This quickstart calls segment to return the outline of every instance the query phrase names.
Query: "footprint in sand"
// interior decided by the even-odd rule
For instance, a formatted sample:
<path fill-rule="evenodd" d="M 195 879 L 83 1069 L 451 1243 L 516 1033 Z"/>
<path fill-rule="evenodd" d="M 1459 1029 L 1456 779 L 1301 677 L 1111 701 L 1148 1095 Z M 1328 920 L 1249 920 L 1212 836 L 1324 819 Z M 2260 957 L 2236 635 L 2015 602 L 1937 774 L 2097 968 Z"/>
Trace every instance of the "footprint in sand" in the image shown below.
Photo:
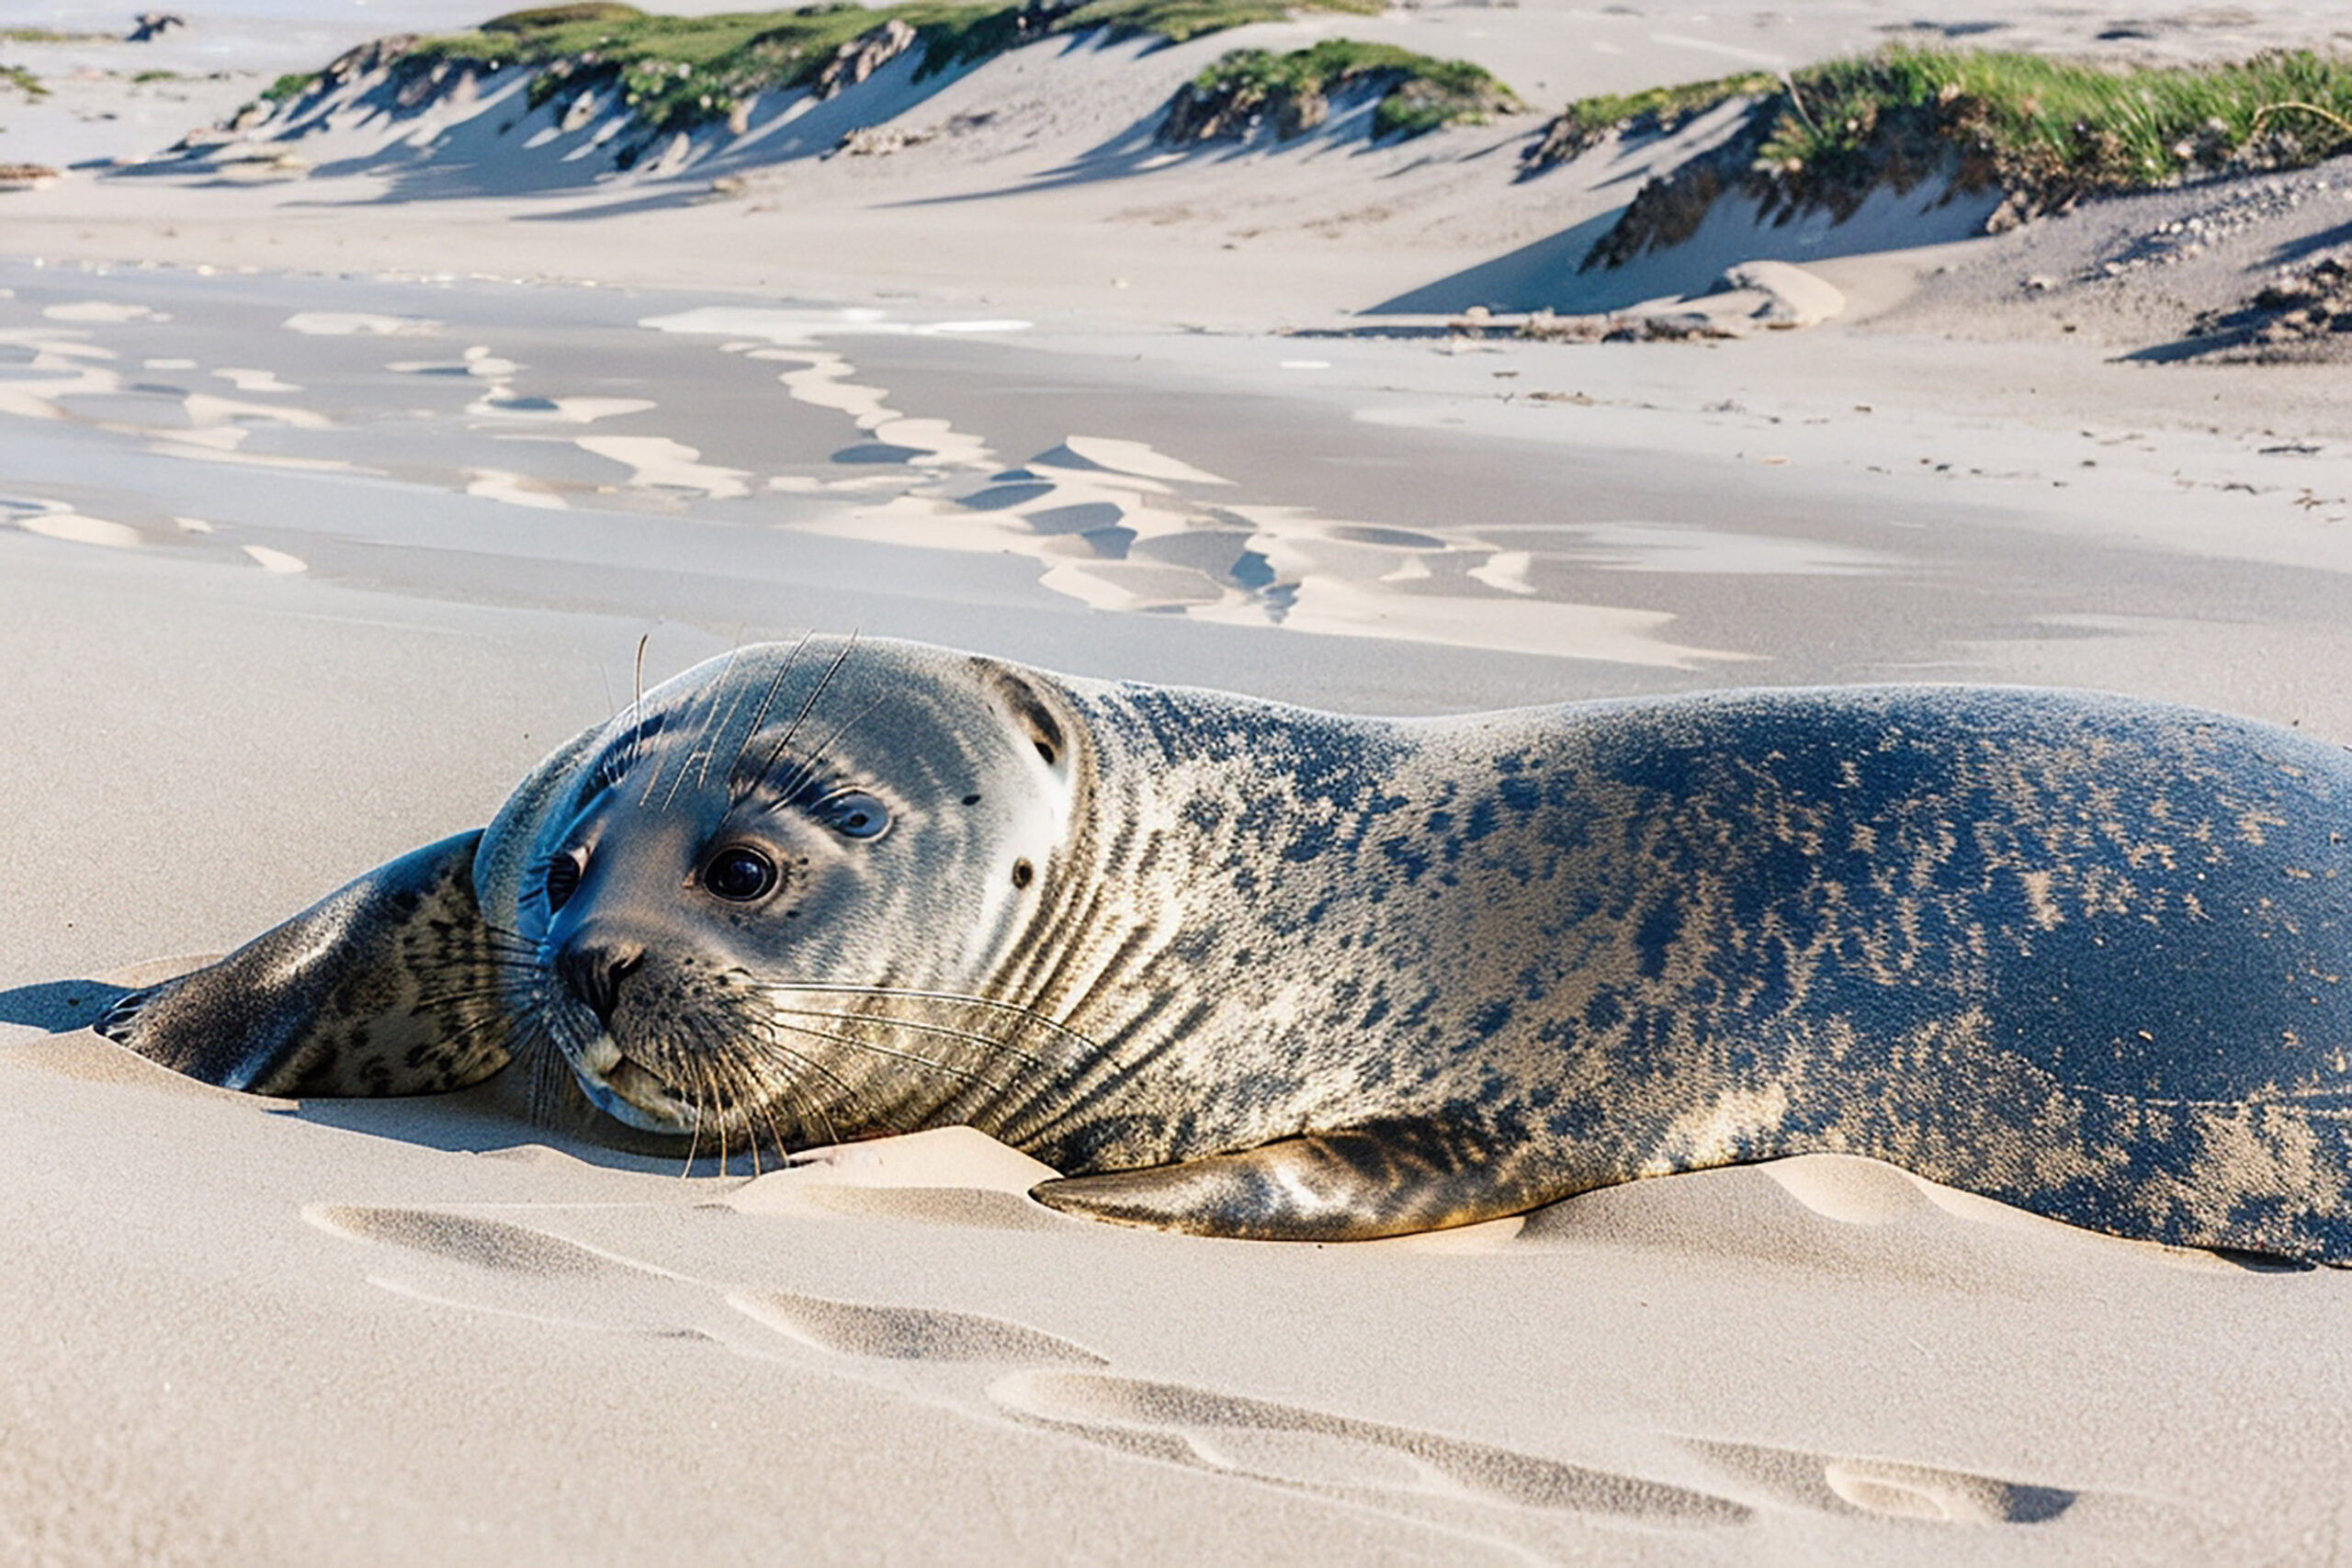
<path fill-rule="evenodd" d="M 303 1208 L 303 1219 L 322 1229 L 359 1240 L 377 1241 L 506 1273 L 580 1279 L 633 1272 L 676 1280 L 684 1276 L 513 1223 L 423 1209 L 313 1204 Z"/>
<path fill-rule="evenodd" d="M 779 1289 L 730 1289 L 509 1220 L 413 1207 L 312 1204 L 302 1217 L 329 1233 L 485 1270 L 511 1281 L 500 1301 L 442 1295 L 401 1279 L 371 1277 L 379 1286 L 435 1304 L 593 1329 L 697 1337 L 763 1359 L 786 1343 L 845 1376 L 949 1404 L 978 1420 L 1010 1418 L 1134 1456 L 1306 1494 L 1526 1557 L 1556 1529 L 1599 1525 L 1675 1531 L 1750 1525 L 1759 1508 L 1732 1495 L 1427 1431 L 1179 1383 L 1116 1375 L 1095 1350 L 1009 1318 L 904 1304 L 855 1303 Z M 2074 1490 L 1894 1461 L 1690 1438 L 1680 1444 L 1758 1503 L 1819 1513 L 1968 1526 L 2030 1525 L 2058 1518 L 2079 1500 Z M 718 1305 L 777 1337 L 743 1339 L 709 1316 Z M 964 1366 L 1012 1370 L 982 1386 Z M 585 1294 L 599 1303 L 596 1322 L 574 1317 Z"/>
<path fill-rule="evenodd" d="M 1562 1512 L 1657 1528 L 1721 1527 L 1746 1523 L 1752 1510 L 1730 1498 L 1617 1472 L 1577 1466 L 1516 1450 L 1180 1384 L 1078 1371 L 1031 1371 L 1010 1375 L 989 1389 L 991 1399 L 1015 1415 L 1120 1450 L 1193 1468 L 1234 1473 L 1278 1485 L 1389 1503 L 1473 1504 Z"/>
<path fill-rule="evenodd" d="M 734 1291 L 512 1221 L 423 1208 L 313 1204 L 301 1211 L 305 1221 L 334 1235 L 383 1244 L 514 1278 L 518 1283 L 556 1287 L 543 1303 L 533 1291 L 510 1292 L 503 1303 L 453 1298 L 401 1280 L 376 1277 L 376 1284 L 419 1299 L 503 1315 L 540 1317 L 571 1325 L 674 1333 L 696 1332 L 689 1325 L 715 1297 L 750 1320 L 801 1346 L 834 1355 L 888 1361 L 978 1362 L 1021 1366 L 1101 1366 L 1105 1359 L 1059 1337 L 1013 1322 L 979 1314 L 905 1305 L 864 1304 L 779 1290 Z M 583 1325 L 577 1320 L 582 1285 L 595 1284 L 608 1321 Z"/>
<path fill-rule="evenodd" d="M 999 1318 L 950 1311 L 901 1306 L 873 1306 L 783 1292 L 729 1292 L 726 1301 L 745 1315 L 799 1342 L 839 1354 L 902 1360 L 1093 1366 L 1105 1364 L 1103 1358 L 1061 1337 Z"/>
<path fill-rule="evenodd" d="M 715 1287 L 669 1269 L 508 1220 L 413 1207 L 310 1204 L 301 1211 L 304 1221 L 330 1234 L 460 1266 L 456 1269 L 370 1271 L 368 1282 L 394 1294 L 435 1306 L 493 1318 L 517 1319 L 570 1332 L 710 1340 Z"/>
<path fill-rule="evenodd" d="M 2038 1524 L 2056 1518 L 2075 1503 L 2078 1494 L 2067 1489 L 2010 1482 L 1982 1474 L 1886 1461 L 1695 1439 L 1686 1446 L 1784 1502 L 1832 1514 L 1868 1515 L 1965 1525 Z"/>

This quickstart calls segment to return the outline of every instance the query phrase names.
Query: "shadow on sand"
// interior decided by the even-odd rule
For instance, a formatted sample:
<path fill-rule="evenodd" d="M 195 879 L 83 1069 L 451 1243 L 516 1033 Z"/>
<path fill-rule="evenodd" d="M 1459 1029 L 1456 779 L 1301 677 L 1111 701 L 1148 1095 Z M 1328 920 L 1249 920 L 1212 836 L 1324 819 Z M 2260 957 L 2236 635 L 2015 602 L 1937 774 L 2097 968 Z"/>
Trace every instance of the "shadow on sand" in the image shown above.
<path fill-rule="evenodd" d="M 70 979 L 36 983 L 0 991 L 0 1023 L 28 1026 L 51 1033 L 70 1032 L 92 1026 L 119 998 L 129 994 L 134 987 L 92 979 Z"/>
<path fill-rule="evenodd" d="M 320 1125 L 448 1152 L 493 1153 L 528 1145 L 549 1147 L 583 1163 L 610 1168 L 713 1175 L 721 1171 L 708 1150 L 695 1150 L 690 1140 L 639 1133 L 598 1114 L 564 1073 L 552 1077 L 535 1106 L 529 1073 L 512 1067 L 474 1087 L 448 1094 L 375 1099 L 305 1098 L 283 1113 Z M 0 1024 L 20 1025 L 62 1037 L 89 1029 L 134 987 L 96 979 L 67 979 L 32 983 L 0 991 Z M 92 1038 L 73 1049 L 130 1055 L 109 1042 Z M 750 1175 L 752 1163 L 747 1151 L 738 1147 L 729 1165 Z M 774 1169 L 782 1162 L 771 1149 L 760 1152 L 760 1168 Z"/>

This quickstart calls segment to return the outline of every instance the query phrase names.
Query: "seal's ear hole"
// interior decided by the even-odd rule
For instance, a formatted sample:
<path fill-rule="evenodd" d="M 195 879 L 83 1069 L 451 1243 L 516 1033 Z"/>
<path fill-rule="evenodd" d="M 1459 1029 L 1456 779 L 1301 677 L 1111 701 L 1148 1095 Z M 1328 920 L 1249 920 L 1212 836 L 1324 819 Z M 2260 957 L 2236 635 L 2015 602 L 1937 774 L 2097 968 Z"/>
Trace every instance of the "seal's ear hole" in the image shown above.
<path fill-rule="evenodd" d="M 1024 858 L 1016 860 L 1012 868 L 1012 880 L 1015 888 L 1024 888 L 1030 885 L 1034 878 L 1034 867 L 1028 860 Z"/>
<path fill-rule="evenodd" d="M 1069 744 L 1061 723 L 1044 696 L 1021 675 L 1006 668 L 991 664 L 984 667 L 997 695 L 1025 733 L 1037 754 L 1049 766 L 1060 766 L 1069 752 Z"/>

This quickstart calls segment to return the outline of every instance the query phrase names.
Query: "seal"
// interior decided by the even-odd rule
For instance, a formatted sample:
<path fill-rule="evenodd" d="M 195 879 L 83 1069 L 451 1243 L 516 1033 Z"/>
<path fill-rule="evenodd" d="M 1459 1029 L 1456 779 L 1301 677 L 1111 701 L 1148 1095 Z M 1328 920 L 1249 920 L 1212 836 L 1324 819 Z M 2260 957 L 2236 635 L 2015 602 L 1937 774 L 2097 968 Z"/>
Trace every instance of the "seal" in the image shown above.
<path fill-rule="evenodd" d="M 1337 716 L 1217 693 L 1069 678 L 920 644 L 819 638 L 743 649 L 684 674 L 554 751 L 488 825 L 390 863 L 209 968 L 125 998 L 102 1027 L 130 1048 L 214 1083 L 282 1095 L 415 1093 L 457 1088 L 515 1062 L 579 1090 L 611 1122 L 728 1149 L 804 1145 L 965 1122 L 1055 1166 L 1039 1201 L 1104 1219 L 1231 1236 L 1346 1240 L 1474 1223 L 1638 1178 L 1820 1150 L 1869 1156 L 2072 1224 L 2155 1241 L 2352 1265 L 2352 756 L 2289 731 L 2172 705 L 2075 693 L 1962 686 L 1764 690 L 1403 720 Z"/>

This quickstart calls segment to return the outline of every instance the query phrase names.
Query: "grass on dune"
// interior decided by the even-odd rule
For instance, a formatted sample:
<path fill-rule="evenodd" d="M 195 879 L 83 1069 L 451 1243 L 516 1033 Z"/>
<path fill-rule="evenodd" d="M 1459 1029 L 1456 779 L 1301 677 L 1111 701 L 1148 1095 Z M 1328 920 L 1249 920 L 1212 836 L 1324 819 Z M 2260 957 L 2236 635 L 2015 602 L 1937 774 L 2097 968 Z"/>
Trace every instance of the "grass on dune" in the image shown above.
<path fill-rule="evenodd" d="M 2305 166 L 2352 147 L 2352 64 L 2308 51 L 2277 51 L 2235 63 L 2129 68 L 2027 54 L 1894 47 L 1868 57 L 1829 62 L 1783 76 L 1747 75 L 1569 105 L 1525 155 L 1531 174 L 1594 145 L 1609 135 L 1673 130 L 1697 115 L 1741 98 L 1750 104 L 1744 125 L 1724 144 L 1645 186 L 1586 264 L 1611 265 L 1689 237 L 1715 197 L 1737 188 L 1756 198 L 1768 217 L 1825 209 L 1842 220 L 1880 186 L 1904 190 L 1939 175 L 1964 194 L 1997 189 L 2003 198 L 1988 226 L 1998 229 L 2092 197 L 2151 188 L 2223 173 Z"/>
<path fill-rule="evenodd" d="M 1614 135 L 1645 136 L 1674 133 L 1691 120 L 1735 99 L 1766 95 L 1779 88 L 1781 79 L 1770 73 L 1752 73 L 1722 78 L 1651 88 L 1630 94 L 1600 95 L 1574 101 L 1548 125 L 1542 138 L 1524 155 L 1524 162 L 1538 168 L 1566 161 Z"/>
<path fill-rule="evenodd" d="M 2117 71 L 2029 54 L 1894 50 L 1874 58 L 1826 64 L 1799 74 L 1780 102 L 1767 106 L 1770 122 L 1757 150 L 1760 165 L 1784 173 L 1841 175 L 1849 160 L 1868 161 L 1888 134 L 1934 137 L 1994 161 L 2005 175 L 2083 193 L 2147 187 L 2242 163 L 2270 167 L 2317 161 L 2352 141 L 2352 67 L 2308 51 L 2280 51 L 2239 63 Z"/>
<path fill-rule="evenodd" d="M 113 43 L 124 41 L 120 34 L 66 30 L 39 26 L 0 26 L 0 42 L 40 44 L 68 44 Z"/>
<path fill-rule="evenodd" d="M 844 46 L 897 20 L 915 29 L 923 74 L 983 59 L 1034 38 L 1104 28 L 1113 37 L 1145 35 L 1178 41 L 1227 28 L 1279 18 L 1296 10 L 1378 11 L 1381 0 L 1085 0 L 1076 4 L 1013 5 L 923 0 L 871 8 L 837 0 L 792 9 L 684 17 L 650 14 L 626 5 L 594 1 L 508 12 L 468 32 L 422 39 L 395 67 L 411 77 L 446 65 L 489 69 L 518 65 L 542 69 L 530 95 L 535 105 L 564 90 L 615 85 L 637 118 L 658 130 L 685 130 L 727 117 L 736 105 L 766 90 L 811 85 Z"/>
<path fill-rule="evenodd" d="M 1376 16 L 1385 8 L 1384 0 L 1311 0 L 1306 4 L 1286 4 L 1282 0 L 1091 0 L 1069 10 L 1055 24 L 1054 31 L 1069 32 L 1107 27 L 1114 38 L 1145 35 L 1177 42 L 1249 24 L 1279 21 L 1299 10 Z"/>
<path fill-rule="evenodd" d="M 1322 122 L 1333 96 L 1358 88 L 1380 91 L 1373 125 L 1374 137 L 1407 137 L 1522 107 L 1510 90 L 1481 67 L 1467 62 L 1438 60 L 1394 46 L 1333 39 L 1283 55 L 1260 50 L 1231 51 L 1179 91 L 1159 130 L 1161 140 L 1181 144 L 1238 137 L 1270 120 L 1278 137 L 1289 139 Z"/>

